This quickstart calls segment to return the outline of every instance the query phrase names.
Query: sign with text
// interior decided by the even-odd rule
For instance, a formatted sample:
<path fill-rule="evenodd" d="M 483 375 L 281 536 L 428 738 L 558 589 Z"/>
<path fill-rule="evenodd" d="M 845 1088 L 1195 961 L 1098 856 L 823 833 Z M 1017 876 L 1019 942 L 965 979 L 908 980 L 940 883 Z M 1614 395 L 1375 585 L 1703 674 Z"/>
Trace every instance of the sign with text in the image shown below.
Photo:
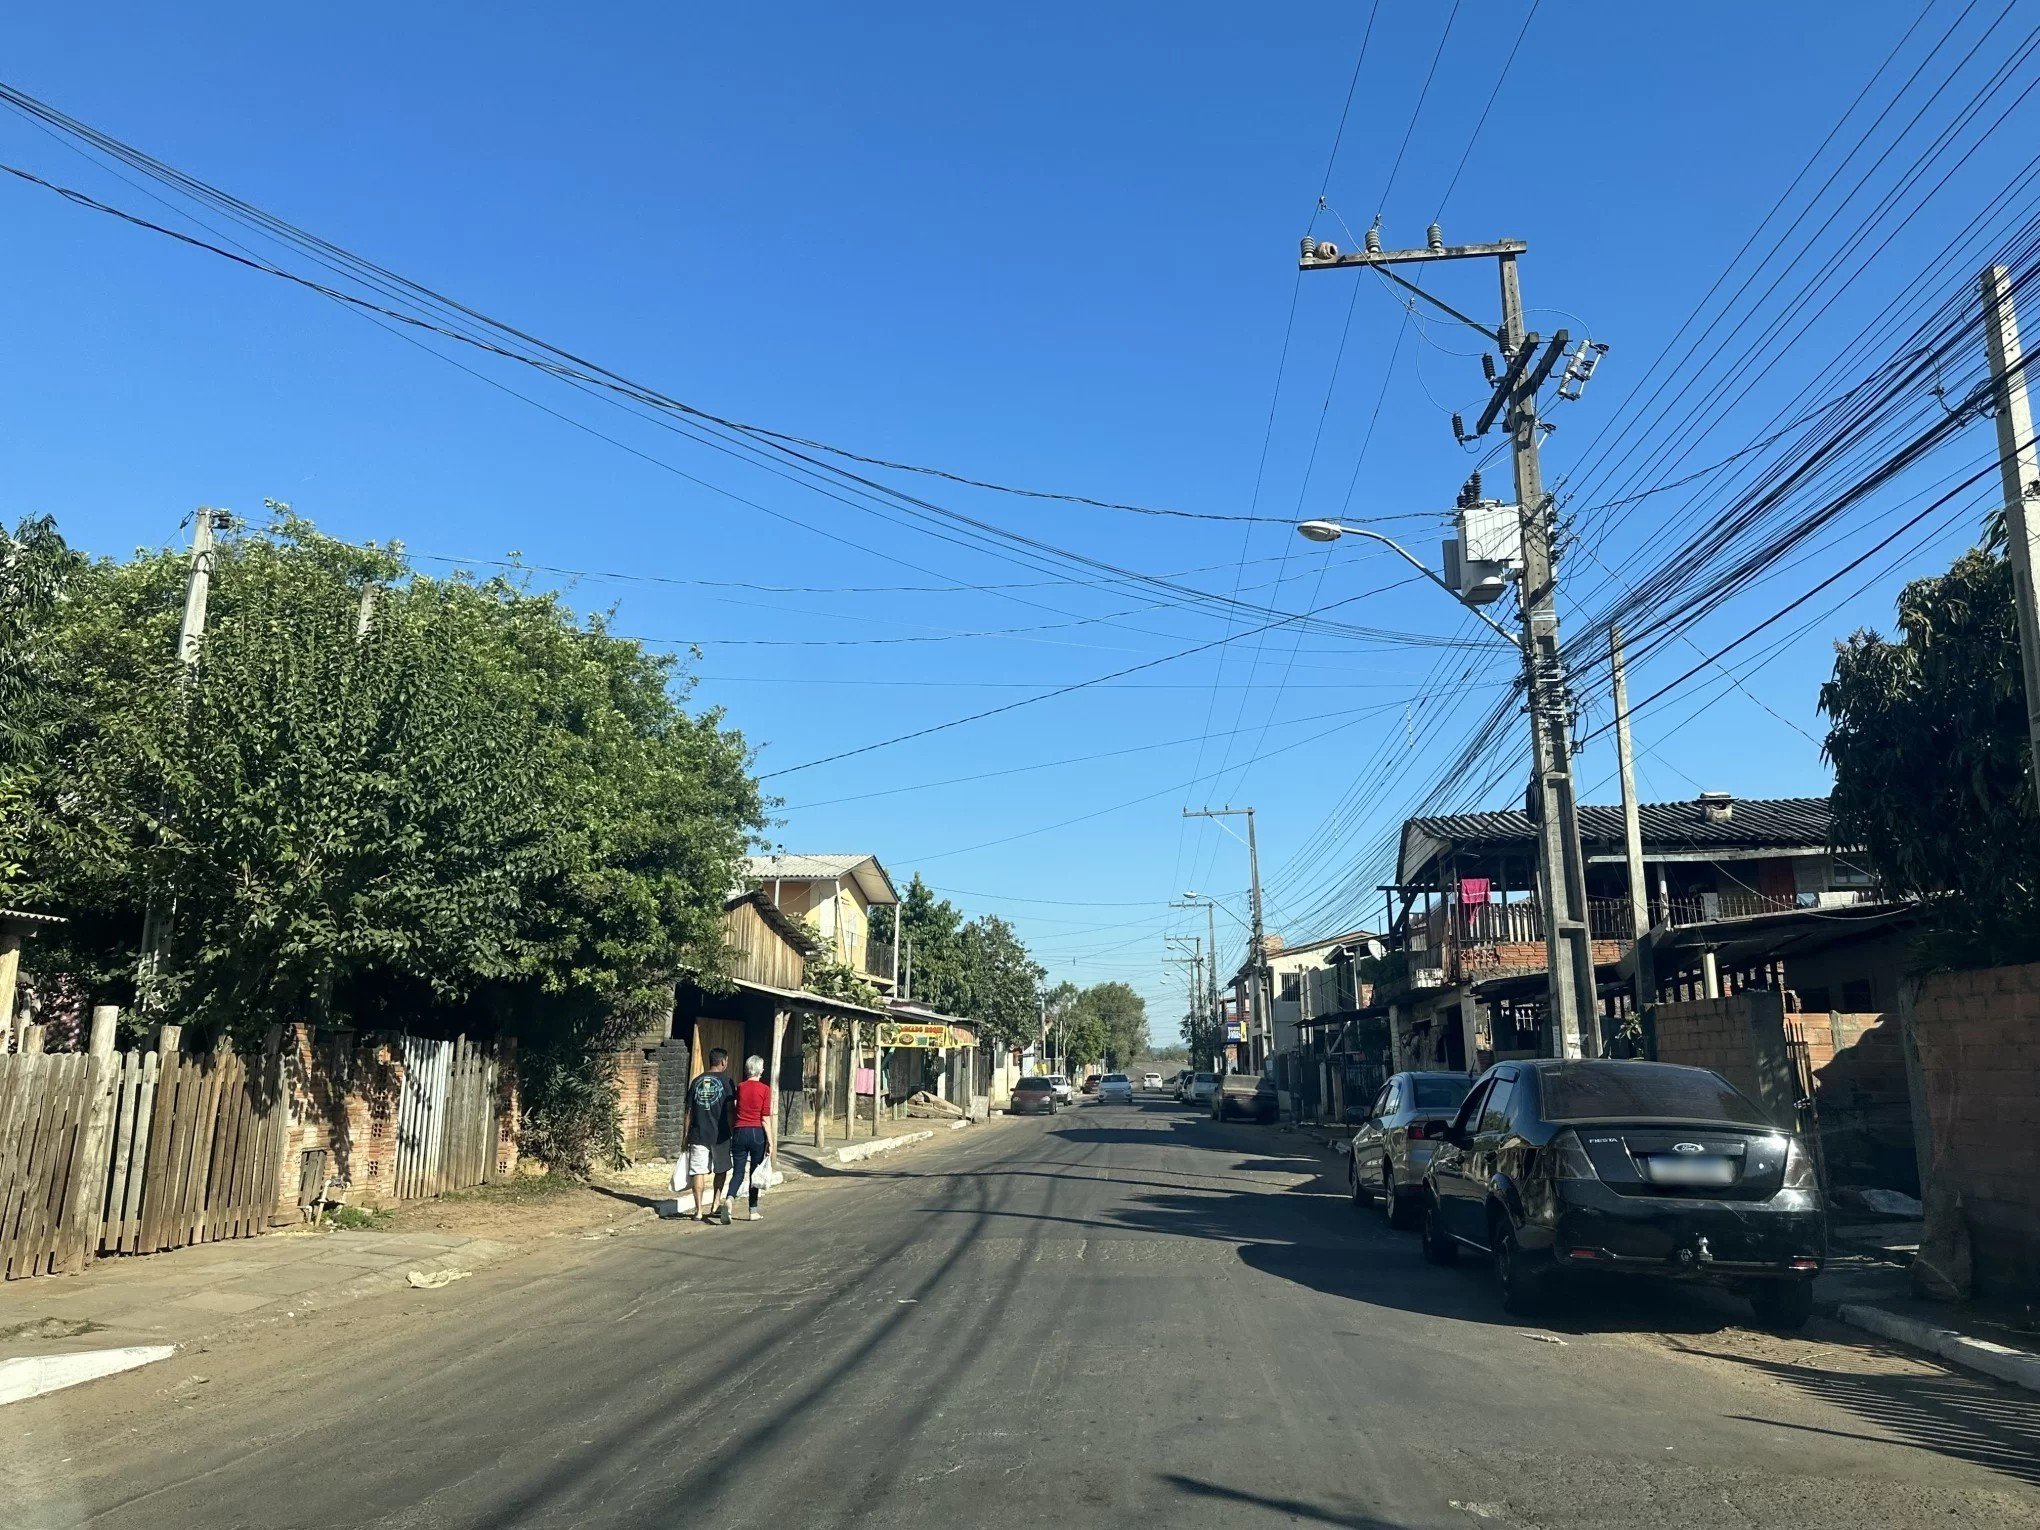
<path fill-rule="evenodd" d="M 1239 1042 L 1245 1040 L 1245 1025 L 1243 1021 L 1235 1020 L 1227 1020 L 1225 1024 L 1225 1041 L 1230 1042 Z"/>
<path fill-rule="evenodd" d="M 878 1046 L 889 1048 L 946 1049 L 960 1044 L 952 1027 L 943 1024 L 927 1023 L 881 1022 L 878 1026 Z"/>

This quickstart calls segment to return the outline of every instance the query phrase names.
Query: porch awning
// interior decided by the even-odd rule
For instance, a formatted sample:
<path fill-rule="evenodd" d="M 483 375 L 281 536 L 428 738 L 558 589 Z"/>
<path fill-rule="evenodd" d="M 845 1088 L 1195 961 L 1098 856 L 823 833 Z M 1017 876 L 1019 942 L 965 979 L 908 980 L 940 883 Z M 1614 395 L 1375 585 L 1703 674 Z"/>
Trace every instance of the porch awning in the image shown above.
<path fill-rule="evenodd" d="M 733 979 L 734 985 L 741 990 L 770 997 L 793 1007 L 829 1013 L 855 1019 L 888 1020 L 893 1017 L 886 1011 L 868 1008 L 845 1001 L 815 994 L 804 990 L 788 990 L 742 979 Z"/>

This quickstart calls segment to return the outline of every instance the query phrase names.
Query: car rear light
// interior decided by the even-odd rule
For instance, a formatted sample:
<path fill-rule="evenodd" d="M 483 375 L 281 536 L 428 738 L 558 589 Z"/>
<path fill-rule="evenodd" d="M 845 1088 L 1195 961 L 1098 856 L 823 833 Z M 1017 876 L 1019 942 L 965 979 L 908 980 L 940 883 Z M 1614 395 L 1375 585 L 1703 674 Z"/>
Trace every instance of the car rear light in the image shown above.
<path fill-rule="evenodd" d="M 1816 1188 L 1816 1178 L 1811 1157 L 1796 1135 L 1788 1138 L 1788 1146 L 1782 1186 L 1787 1189 L 1805 1190 Z"/>
<path fill-rule="evenodd" d="M 1571 1260 L 1591 1261 L 1602 1260 L 1609 1257 L 1603 1250 L 1595 1248 L 1576 1248 L 1569 1251 L 1568 1256 Z"/>
<path fill-rule="evenodd" d="M 1565 1128 L 1551 1139 L 1550 1148 L 1555 1167 L 1554 1174 L 1557 1179 L 1596 1180 L 1599 1176 L 1575 1131 Z"/>
<path fill-rule="evenodd" d="M 1789 1267 L 1795 1271 L 1815 1271 L 1819 1269 L 1819 1260 L 1809 1256 L 1798 1256 L 1790 1260 Z"/>

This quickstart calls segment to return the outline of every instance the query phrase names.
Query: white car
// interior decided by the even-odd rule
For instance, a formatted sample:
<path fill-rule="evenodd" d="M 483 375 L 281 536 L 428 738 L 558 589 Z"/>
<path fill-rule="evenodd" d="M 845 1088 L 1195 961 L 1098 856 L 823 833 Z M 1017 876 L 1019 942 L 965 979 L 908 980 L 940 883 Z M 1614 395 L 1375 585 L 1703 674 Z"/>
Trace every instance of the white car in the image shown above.
<path fill-rule="evenodd" d="M 1048 1075 L 1056 1100 L 1060 1105 L 1073 1102 L 1074 1092 L 1068 1079 L 1065 1075 L 1059 1073 Z"/>
<path fill-rule="evenodd" d="M 1184 1087 L 1183 1099 L 1194 1105 L 1209 1103 L 1217 1090 L 1219 1081 L 1215 1073 L 1198 1071 L 1191 1074 Z"/>
<path fill-rule="evenodd" d="M 1143 1075 L 1142 1088 L 1151 1091 L 1159 1091 L 1162 1087 L 1162 1076 L 1156 1072 L 1148 1072 Z"/>
<path fill-rule="evenodd" d="M 1099 1103 L 1117 1103 L 1131 1105 L 1134 1099 L 1134 1089 L 1131 1081 L 1125 1073 L 1114 1073 L 1104 1074 L 1098 1086 L 1097 1099 Z"/>

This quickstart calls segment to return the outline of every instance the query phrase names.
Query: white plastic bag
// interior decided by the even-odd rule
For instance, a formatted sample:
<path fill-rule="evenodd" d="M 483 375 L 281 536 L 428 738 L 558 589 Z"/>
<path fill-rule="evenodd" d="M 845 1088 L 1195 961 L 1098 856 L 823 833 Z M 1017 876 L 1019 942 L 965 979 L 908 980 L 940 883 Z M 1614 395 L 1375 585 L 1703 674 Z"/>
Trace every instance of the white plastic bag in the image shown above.
<path fill-rule="evenodd" d="M 688 1192 L 691 1187 L 691 1181 L 686 1171 L 686 1154 L 684 1149 L 676 1158 L 670 1181 L 670 1188 L 676 1197 Z"/>

